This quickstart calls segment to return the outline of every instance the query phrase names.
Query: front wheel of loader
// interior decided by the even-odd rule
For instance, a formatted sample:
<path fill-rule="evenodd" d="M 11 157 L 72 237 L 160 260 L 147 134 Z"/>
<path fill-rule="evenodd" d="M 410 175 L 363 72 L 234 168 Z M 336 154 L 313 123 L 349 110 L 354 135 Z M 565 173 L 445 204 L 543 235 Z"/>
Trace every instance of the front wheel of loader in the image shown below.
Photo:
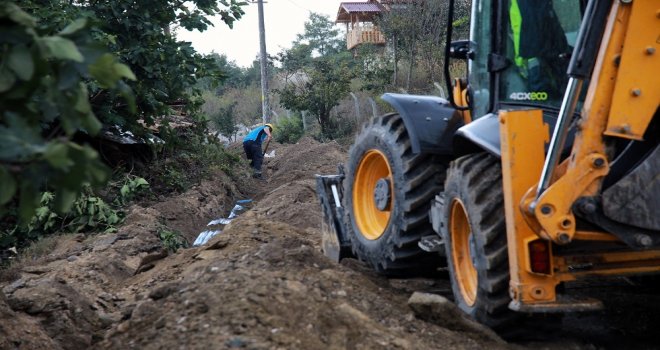
<path fill-rule="evenodd" d="M 496 330 L 502 330 L 511 325 L 518 318 L 517 314 L 507 308 L 511 300 L 509 293 L 509 271 L 506 229 L 503 204 L 501 165 L 499 159 L 486 153 L 479 153 L 462 157 L 451 163 L 445 184 L 442 235 L 445 246 L 453 293 L 458 307 L 477 321 Z"/>
<path fill-rule="evenodd" d="M 389 114 L 375 119 L 361 131 L 349 152 L 344 194 L 345 222 L 352 250 L 359 259 L 368 263 L 379 272 L 389 275 L 405 275 L 412 271 L 430 270 L 439 263 L 440 257 L 422 251 L 418 246 L 419 239 L 423 236 L 433 234 L 428 216 L 431 200 L 441 188 L 444 176 L 444 168 L 432 154 L 413 154 L 408 133 L 401 117 L 397 114 Z"/>

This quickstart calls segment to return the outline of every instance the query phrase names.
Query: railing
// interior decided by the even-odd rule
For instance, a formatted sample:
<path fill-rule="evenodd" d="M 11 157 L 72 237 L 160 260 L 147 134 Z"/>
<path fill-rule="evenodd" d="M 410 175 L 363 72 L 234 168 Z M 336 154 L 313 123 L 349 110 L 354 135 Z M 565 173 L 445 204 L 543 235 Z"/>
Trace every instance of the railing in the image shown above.
<path fill-rule="evenodd" d="M 349 50 L 360 44 L 386 44 L 385 38 L 381 31 L 373 29 L 366 30 L 359 28 L 355 28 L 357 29 L 350 30 L 347 35 L 347 47 Z"/>

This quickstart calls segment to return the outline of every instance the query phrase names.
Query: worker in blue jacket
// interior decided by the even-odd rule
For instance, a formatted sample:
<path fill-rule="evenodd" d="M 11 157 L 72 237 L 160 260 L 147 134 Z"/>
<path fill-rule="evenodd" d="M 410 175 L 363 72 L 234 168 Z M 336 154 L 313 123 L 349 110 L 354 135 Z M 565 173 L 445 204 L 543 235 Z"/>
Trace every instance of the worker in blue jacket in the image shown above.
<path fill-rule="evenodd" d="M 273 125 L 268 123 L 252 130 L 243 138 L 243 147 L 247 158 L 251 160 L 250 165 L 254 170 L 254 178 L 261 178 L 261 170 L 264 154 L 262 150 L 262 143 L 264 140 L 268 143 L 272 138 Z"/>

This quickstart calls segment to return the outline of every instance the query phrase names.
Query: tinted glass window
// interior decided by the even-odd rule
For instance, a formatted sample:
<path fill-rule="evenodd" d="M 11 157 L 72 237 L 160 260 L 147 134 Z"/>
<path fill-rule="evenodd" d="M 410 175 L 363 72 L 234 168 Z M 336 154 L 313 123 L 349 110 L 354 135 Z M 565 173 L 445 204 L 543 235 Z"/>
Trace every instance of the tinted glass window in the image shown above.
<path fill-rule="evenodd" d="M 568 80 L 566 72 L 581 20 L 580 9 L 580 2 L 576 0 L 510 0 L 505 11 L 508 22 L 503 30 L 507 33 L 505 54 L 512 64 L 502 73 L 500 80 L 501 102 L 527 103 L 559 107 Z"/>

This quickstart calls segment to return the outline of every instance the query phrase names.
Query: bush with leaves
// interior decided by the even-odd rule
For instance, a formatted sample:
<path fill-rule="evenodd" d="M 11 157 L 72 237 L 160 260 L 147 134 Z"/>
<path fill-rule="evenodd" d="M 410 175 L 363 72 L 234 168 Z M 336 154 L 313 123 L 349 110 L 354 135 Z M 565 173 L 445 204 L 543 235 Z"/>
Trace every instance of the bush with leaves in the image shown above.
<path fill-rule="evenodd" d="M 276 91 L 279 95 L 281 105 L 288 109 L 298 111 L 308 111 L 315 116 L 320 126 L 322 134 L 328 136 L 333 133 L 330 113 L 333 107 L 337 106 L 342 98 L 347 96 L 350 90 L 350 82 L 354 75 L 351 65 L 350 56 L 336 55 L 332 57 L 321 57 L 314 59 L 310 65 L 300 72 L 306 77 L 300 81 L 291 80 L 282 88 Z"/>
<path fill-rule="evenodd" d="M 234 110 L 237 102 L 234 102 L 225 107 L 222 108 L 210 119 L 214 122 L 215 126 L 219 133 L 227 137 L 227 138 L 231 138 L 237 130 L 234 115 Z"/>
<path fill-rule="evenodd" d="M 347 118 L 344 116 L 338 116 L 338 117 L 331 119 L 328 127 L 325 133 L 321 132 L 317 132 L 312 135 L 313 138 L 320 142 L 326 142 L 330 140 L 339 140 L 349 138 L 351 142 L 353 141 L 356 128 L 357 128 L 356 122 L 354 118 Z"/>
<path fill-rule="evenodd" d="M 204 124 L 197 124 L 189 128 L 176 128 L 163 135 L 166 142 L 165 147 L 156 160 L 147 168 L 135 169 L 136 174 L 145 178 L 150 183 L 153 193 L 158 194 L 178 193 L 186 190 L 203 179 L 212 175 L 214 169 L 218 169 L 232 176 L 234 167 L 240 163 L 240 156 L 225 149 L 215 137 L 201 133 L 198 129 L 206 130 Z"/>
<path fill-rule="evenodd" d="M 55 212 L 63 213 L 69 210 L 83 188 L 88 185 L 97 185 L 107 180 L 108 172 L 95 151 L 90 146 L 77 144 L 72 141 L 74 134 L 81 132 L 93 135 L 100 130 L 101 124 L 92 111 L 87 82 L 91 82 L 110 91 L 118 91 L 124 95 L 129 106 L 135 106 L 129 89 L 123 88 L 122 79 L 134 80 L 135 76 L 127 66 L 119 62 L 116 57 L 106 52 L 91 40 L 89 22 L 85 19 L 76 20 L 55 34 L 41 32 L 36 20 L 14 4 L 5 2 L 0 4 L 0 64 L 0 162 L 0 217 L 4 216 L 9 208 L 18 206 L 18 219 L 25 223 L 30 221 L 42 198 L 41 191 L 53 191 L 52 205 Z M 16 222 L 17 216 L 13 216 L 4 222 Z"/>
<path fill-rule="evenodd" d="M 179 248 L 188 248 L 188 243 L 181 233 L 179 231 L 170 229 L 166 227 L 161 227 L 158 231 L 158 235 L 162 242 L 164 247 L 171 253 L 176 252 Z"/>
<path fill-rule="evenodd" d="M 127 204 L 137 194 L 146 190 L 149 186 L 145 179 L 133 176 L 126 176 L 114 199 L 107 201 L 95 194 L 89 186 L 84 186 L 82 192 L 72 204 L 72 208 L 67 214 L 60 214 L 55 209 L 54 194 L 50 192 L 45 192 L 41 194 L 39 205 L 31 219 L 26 225 L 15 225 L 4 232 L 0 232 L 0 250 L 6 248 L 14 246 L 22 246 L 28 242 L 53 233 L 86 232 L 116 232 L 116 226 L 124 219 L 124 214 L 120 208 Z"/>
<path fill-rule="evenodd" d="M 276 126 L 276 132 L 274 133 L 274 137 L 277 142 L 282 143 L 294 144 L 304 135 L 304 131 L 303 127 L 302 118 L 299 114 L 295 114 L 288 118 L 282 118 Z"/>

